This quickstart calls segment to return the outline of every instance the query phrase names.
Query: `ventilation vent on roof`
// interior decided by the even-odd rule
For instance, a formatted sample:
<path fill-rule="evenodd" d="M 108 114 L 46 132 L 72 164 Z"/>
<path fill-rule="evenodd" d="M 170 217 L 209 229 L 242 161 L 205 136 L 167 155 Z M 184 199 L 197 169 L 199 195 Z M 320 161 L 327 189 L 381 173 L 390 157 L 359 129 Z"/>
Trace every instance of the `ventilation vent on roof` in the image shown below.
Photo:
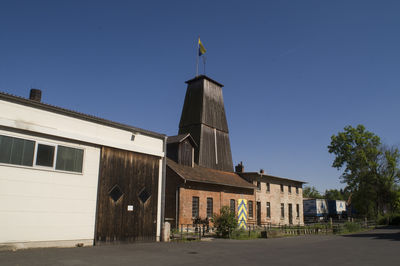
<path fill-rule="evenodd" d="M 115 202 L 119 200 L 123 195 L 123 193 L 118 185 L 116 185 L 110 190 L 109 195 L 113 200 Z"/>
<path fill-rule="evenodd" d="M 143 188 L 139 194 L 138 196 L 142 202 L 143 203 L 144 203 L 148 200 L 151 195 L 151 193 L 145 188 Z"/>

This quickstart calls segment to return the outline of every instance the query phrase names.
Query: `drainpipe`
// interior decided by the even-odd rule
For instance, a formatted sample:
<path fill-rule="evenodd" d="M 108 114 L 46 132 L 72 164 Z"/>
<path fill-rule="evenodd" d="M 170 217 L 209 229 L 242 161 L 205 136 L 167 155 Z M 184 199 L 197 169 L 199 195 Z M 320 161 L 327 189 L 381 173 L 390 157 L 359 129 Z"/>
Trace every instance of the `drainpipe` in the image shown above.
<path fill-rule="evenodd" d="M 160 235 L 161 241 L 164 241 L 163 236 L 163 230 L 165 219 L 165 198 L 166 178 L 166 171 L 167 145 L 167 136 L 164 137 L 163 148 L 164 156 L 162 164 L 162 178 L 161 197 L 161 220 L 160 227 L 161 237 Z"/>

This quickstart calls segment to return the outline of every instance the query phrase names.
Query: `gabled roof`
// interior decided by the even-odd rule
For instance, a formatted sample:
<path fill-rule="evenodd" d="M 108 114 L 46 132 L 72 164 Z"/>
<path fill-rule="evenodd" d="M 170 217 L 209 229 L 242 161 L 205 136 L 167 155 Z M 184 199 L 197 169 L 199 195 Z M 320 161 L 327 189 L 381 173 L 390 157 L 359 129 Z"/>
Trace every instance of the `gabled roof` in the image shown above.
<path fill-rule="evenodd" d="M 178 143 L 180 143 L 186 139 L 190 139 L 189 140 L 192 144 L 194 147 L 198 147 L 198 146 L 194 140 L 190 133 L 185 133 L 187 134 L 181 134 L 173 136 L 168 136 L 167 140 L 167 144 Z"/>
<path fill-rule="evenodd" d="M 85 120 L 91 122 L 108 126 L 120 129 L 139 133 L 153 137 L 164 139 L 165 135 L 135 127 L 108 120 L 94 116 L 70 110 L 56 106 L 40 102 L 9 94 L 0 91 L 0 100 L 11 102 L 39 109 L 75 118 Z"/>
<path fill-rule="evenodd" d="M 277 180 L 289 181 L 290 182 L 302 183 L 303 184 L 308 182 L 306 182 L 297 180 L 286 178 L 274 176 L 262 173 L 256 172 L 244 172 L 242 173 L 236 173 L 239 175 L 245 178 L 248 177 L 268 178 L 271 178 Z"/>
<path fill-rule="evenodd" d="M 223 171 L 202 167 L 195 164 L 194 167 L 187 166 L 179 164 L 167 158 L 167 166 L 177 174 L 183 179 L 189 181 L 203 183 L 221 185 L 233 187 L 253 189 L 256 187 L 254 185 L 246 181 L 238 175 L 232 172 Z"/>

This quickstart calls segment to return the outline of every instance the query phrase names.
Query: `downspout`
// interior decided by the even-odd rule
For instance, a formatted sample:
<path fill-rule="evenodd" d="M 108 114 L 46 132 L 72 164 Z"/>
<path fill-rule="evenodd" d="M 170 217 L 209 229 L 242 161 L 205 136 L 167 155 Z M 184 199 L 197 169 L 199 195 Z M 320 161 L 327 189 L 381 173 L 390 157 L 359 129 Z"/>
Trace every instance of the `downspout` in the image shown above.
<path fill-rule="evenodd" d="M 163 148 L 164 156 L 162 164 L 162 178 L 161 197 L 161 220 L 160 227 L 161 237 L 160 235 L 161 241 L 164 241 L 163 236 L 163 230 L 165 218 L 165 198 L 166 178 L 166 171 L 167 145 L 167 136 L 164 137 Z"/>

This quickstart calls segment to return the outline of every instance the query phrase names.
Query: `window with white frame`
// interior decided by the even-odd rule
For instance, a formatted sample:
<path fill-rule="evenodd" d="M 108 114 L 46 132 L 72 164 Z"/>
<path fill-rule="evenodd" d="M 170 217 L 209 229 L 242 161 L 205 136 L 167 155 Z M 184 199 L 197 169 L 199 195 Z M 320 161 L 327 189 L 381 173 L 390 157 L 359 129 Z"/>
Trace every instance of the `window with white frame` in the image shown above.
<path fill-rule="evenodd" d="M 35 147 L 35 143 L 34 141 L 18 138 L 8 136 L 0 135 L 0 163 L 27 166 L 33 166 L 33 162 Z"/>
<path fill-rule="evenodd" d="M 54 159 L 55 149 L 55 145 L 49 145 L 38 143 L 37 148 L 36 156 L 36 160 L 35 165 L 40 166 L 49 167 L 53 167 L 54 165 Z"/>
<path fill-rule="evenodd" d="M 46 168 L 54 170 L 82 173 L 84 150 L 76 148 L 68 147 L 61 145 L 39 142 L 31 140 L 8 136 L 0 135 L 0 163 L 34 167 Z"/>
<path fill-rule="evenodd" d="M 67 171 L 78 172 L 82 172 L 83 158 L 83 150 L 64 146 L 58 145 L 57 154 L 56 165 L 56 169 L 58 170 Z"/>

